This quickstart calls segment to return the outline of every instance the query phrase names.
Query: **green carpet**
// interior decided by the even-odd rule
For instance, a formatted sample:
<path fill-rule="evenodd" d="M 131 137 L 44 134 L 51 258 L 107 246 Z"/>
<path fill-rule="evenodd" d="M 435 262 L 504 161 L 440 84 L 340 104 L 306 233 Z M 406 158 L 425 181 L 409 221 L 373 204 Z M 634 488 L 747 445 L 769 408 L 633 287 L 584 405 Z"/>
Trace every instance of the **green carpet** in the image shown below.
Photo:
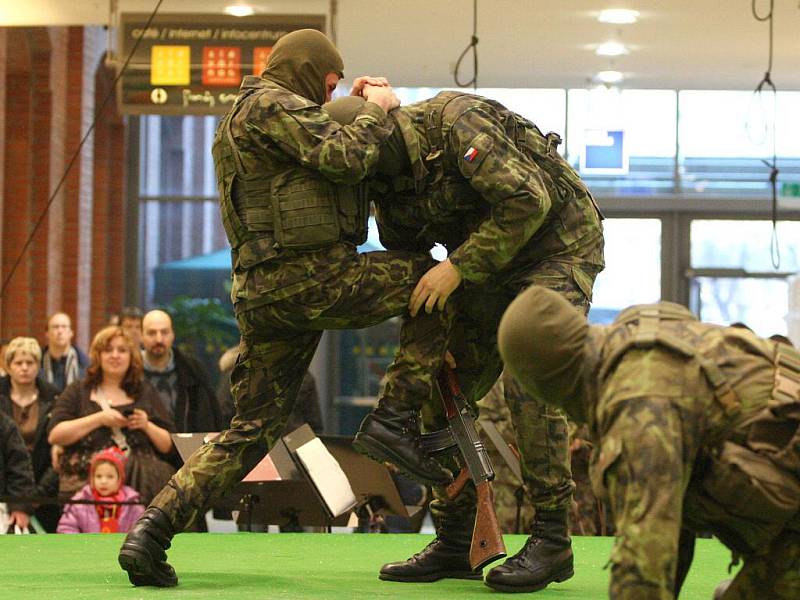
<path fill-rule="evenodd" d="M 208 598 L 251 599 L 282 598 L 294 600 L 304 598 L 331 599 L 376 598 L 469 598 L 497 594 L 478 581 L 445 580 L 427 584 L 407 584 L 378 581 L 376 572 L 386 562 L 406 558 L 423 547 L 432 537 L 424 535 L 272 534 L 185 534 L 177 536 L 169 556 L 179 576 L 179 587 L 165 590 L 132 587 L 115 561 L 123 535 L 80 534 L 65 535 L 0 536 L 0 598 L 17 600 L 82 599 L 113 600 L 151 598 L 171 599 Z M 533 596 L 538 600 L 593 600 L 607 597 L 608 571 L 603 569 L 611 548 L 612 538 L 576 537 L 573 542 L 576 559 L 575 576 L 565 583 L 552 585 Z M 699 540 L 693 566 L 680 599 L 709 600 L 718 582 L 725 577 L 731 554 L 715 540 Z M 508 551 L 513 554 L 523 543 L 525 536 L 505 536 Z"/>

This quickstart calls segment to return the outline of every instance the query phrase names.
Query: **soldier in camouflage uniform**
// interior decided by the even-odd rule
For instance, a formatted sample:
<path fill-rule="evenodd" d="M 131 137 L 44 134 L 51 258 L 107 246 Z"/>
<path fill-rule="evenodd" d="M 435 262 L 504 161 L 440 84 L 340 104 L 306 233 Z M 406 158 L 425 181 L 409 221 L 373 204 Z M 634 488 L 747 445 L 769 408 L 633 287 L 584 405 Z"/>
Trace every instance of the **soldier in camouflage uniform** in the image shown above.
<path fill-rule="evenodd" d="M 477 402 L 501 375 L 502 365 L 496 346 L 496 328 L 506 307 L 524 289 L 534 283 L 556 290 L 582 311 L 588 312 L 594 279 L 604 266 L 601 216 L 587 188 L 577 174 L 555 150 L 560 140 L 556 134 L 543 135 L 535 125 L 490 99 L 458 92 L 442 92 L 433 98 L 391 111 L 396 130 L 381 149 L 377 176 L 370 180 L 382 244 L 389 249 L 426 253 L 436 242 L 445 246 L 450 255 L 422 278 L 411 296 L 411 314 L 454 306 L 457 320 L 449 348 L 457 363 L 457 374 L 470 401 Z M 504 376 L 505 395 L 517 434 L 524 478 L 536 515 L 529 540 L 520 552 L 489 573 L 485 583 L 502 591 L 532 591 L 572 576 L 572 551 L 567 529 L 567 515 L 574 486 L 570 474 L 567 423 L 561 412 L 529 399 L 513 378 Z M 455 501 L 448 500 L 444 488 L 435 486 L 431 508 L 438 536 L 424 551 L 406 561 L 383 566 L 380 577 L 396 581 L 429 581 L 445 577 L 481 578 L 481 573 L 468 568 L 468 553 L 476 506 L 475 487 L 469 484 Z M 442 429 L 446 424 L 438 399 L 425 405 L 422 418 L 427 431 Z M 334 117 L 348 123 L 360 100 L 352 97 L 325 106 Z M 370 425 L 368 418 L 356 437 L 357 442 Z M 374 459 L 386 460 L 379 452 L 369 452 Z"/>
<path fill-rule="evenodd" d="M 691 562 L 696 532 L 710 531 L 733 551 L 735 562 L 742 558 L 745 562 L 735 579 L 720 586 L 714 597 L 726 600 L 800 599 L 800 353 L 787 344 L 759 338 L 749 330 L 701 323 L 684 307 L 670 303 L 636 306 L 623 311 L 611 326 L 588 326 L 583 316 L 556 294 L 538 287 L 526 291 L 507 309 L 497 336 L 507 367 L 533 395 L 563 409 L 576 422 L 587 422 L 598 445 L 592 456 L 592 480 L 596 491 L 610 501 L 616 526 L 616 541 L 611 557 L 611 599 L 676 599 Z"/>
<path fill-rule="evenodd" d="M 281 434 L 323 330 L 368 327 L 405 312 L 415 283 L 434 261 L 408 252 L 357 253 L 356 246 L 365 241 L 368 200 L 357 184 L 377 162 L 379 146 L 394 128 L 385 112 L 399 104 L 389 86 L 360 88 L 364 81 L 384 83 L 372 78 L 359 78 L 353 90 L 367 98 L 353 124 L 342 128 L 320 109 L 342 75 L 342 58 L 327 38 L 315 30 L 301 30 L 282 37 L 274 47 L 262 77 L 245 77 L 234 106 L 218 127 L 213 144 L 223 224 L 232 247 L 233 271 L 232 300 L 241 335 L 240 355 L 230 378 L 236 411 L 228 430 L 196 452 L 161 491 L 126 538 L 118 559 L 134 585 L 176 586 L 177 576 L 165 558 L 172 536 L 189 526 L 260 460 Z M 392 449 L 396 461 L 417 478 L 442 485 L 452 476 L 419 447 L 417 417 L 422 400 L 432 394 L 433 379 L 444 359 L 450 318 L 447 314 L 420 315 L 404 324 L 398 354 L 388 370 L 385 397 L 373 415 L 373 437 Z"/>

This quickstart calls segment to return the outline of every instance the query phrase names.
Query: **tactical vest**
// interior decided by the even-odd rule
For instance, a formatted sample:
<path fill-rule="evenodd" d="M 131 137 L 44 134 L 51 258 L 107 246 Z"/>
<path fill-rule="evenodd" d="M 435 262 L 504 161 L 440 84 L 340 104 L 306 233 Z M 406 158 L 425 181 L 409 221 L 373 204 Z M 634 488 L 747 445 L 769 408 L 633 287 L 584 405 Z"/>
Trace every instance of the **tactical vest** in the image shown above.
<path fill-rule="evenodd" d="M 552 198 L 553 210 L 558 211 L 561 202 L 580 197 L 588 196 L 602 220 L 602 214 L 593 197 L 577 173 L 558 153 L 557 149 L 563 140 L 555 131 L 545 134 L 532 122 L 510 111 L 491 99 L 482 100 L 507 117 L 504 127 L 509 138 L 514 141 L 516 146 L 544 172 L 558 192 L 557 197 Z M 462 111 L 445 111 L 450 103 L 466 95 L 459 92 L 442 92 L 428 102 L 424 120 L 426 135 L 431 147 L 427 160 L 429 165 L 442 160 L 444 145 L 456 120 L 461 116 Z"/>
<path fill-rule="evenodd" d="M 631 349 L 661 347 L 697 362 L 714 393 L 715 399 L 726 418 L 719 420 L 724 424 L 703 440 L 703 450 L 696 474 L 701 501 L 693 505 L 701 507 L 706 524 L 724 524 L 713 532 L 733 549 L 741 553 L 750 552 L 768 542 L 800 509 L 800 353 L 790 346 L 759 338 L 747 329 L 714 326 L 701 323 L 685 307 L 670 303 L 632 307 L 622 312 L 608 331 L 599 369 L 599 380 L 602 384 L 625 354 Z M 769 383 L 767 368 L 771 368 L 773 382 L 772 391 L 761 409 L 745 395 L 748 382 L 757 373 Z M 748 411 L 742 411 L 742 398 L 748 403 Z"/>
<path fill-rule="evenodd" d="M 231 111 L 223 118 L 217 130 L 212 148 L 216 171 L 222 222 L 232 248 L 234 269 L 247 268 L 275 257 L 282 248 L 301 251 L 321 249 L 343 240 L 357 245 L 366 241 L 369 206 L 366 184 L 348 186 L 335 184 L 323 177 L 320 173 L 297 164 L 291 164 L 281 171 L 267 175 L 257 172 L 247 172 L 232 132 L 233 114 L 258 90 L 251 90 L 240 95 Z M 278 102 L 286 108 L 300 108 L 298 96 L 281 90 L 270 90 L 279 93 Z"/>

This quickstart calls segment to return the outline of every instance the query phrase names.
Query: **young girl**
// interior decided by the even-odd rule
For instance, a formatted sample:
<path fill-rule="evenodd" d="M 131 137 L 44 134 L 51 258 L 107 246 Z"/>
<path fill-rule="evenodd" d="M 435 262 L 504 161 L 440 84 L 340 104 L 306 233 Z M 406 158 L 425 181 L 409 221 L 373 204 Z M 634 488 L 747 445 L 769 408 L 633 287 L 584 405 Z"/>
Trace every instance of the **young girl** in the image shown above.
<path fill-rule="evenodd" d="M 132 488 L 124 484 L 126 456 L 117 447 L 113 446 L 93 455 L 90 465 L 89 483 L 73 496 L 72 500 L 96 500 L 99 504 L 70 504 L 66 506 L 57 528 L 57 533 L 107 533 L 128 532 L 135 521 L 144 511 L 142 504 L 115 504 L 119 502 L 139 501 L 139 493 Z"/>

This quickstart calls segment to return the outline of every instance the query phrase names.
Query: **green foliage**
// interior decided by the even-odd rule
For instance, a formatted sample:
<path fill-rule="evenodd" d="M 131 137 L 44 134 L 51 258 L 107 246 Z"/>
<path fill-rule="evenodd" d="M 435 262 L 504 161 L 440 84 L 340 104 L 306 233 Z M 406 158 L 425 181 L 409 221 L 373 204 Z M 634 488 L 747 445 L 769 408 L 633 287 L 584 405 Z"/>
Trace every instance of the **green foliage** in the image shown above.
<path fill-rule="evenodd" d="M 212 356 L 220 354 L 230 347 L 238 342 L 238 331 L 236 322 L 230 310 L 224 306 L 218 298 L 194 298 L 186 296 L 181 296 L 176 298 L 170 303 L 162 307 L 172 318 L 177 345 L 180 350 L 191 354 Z"/>

